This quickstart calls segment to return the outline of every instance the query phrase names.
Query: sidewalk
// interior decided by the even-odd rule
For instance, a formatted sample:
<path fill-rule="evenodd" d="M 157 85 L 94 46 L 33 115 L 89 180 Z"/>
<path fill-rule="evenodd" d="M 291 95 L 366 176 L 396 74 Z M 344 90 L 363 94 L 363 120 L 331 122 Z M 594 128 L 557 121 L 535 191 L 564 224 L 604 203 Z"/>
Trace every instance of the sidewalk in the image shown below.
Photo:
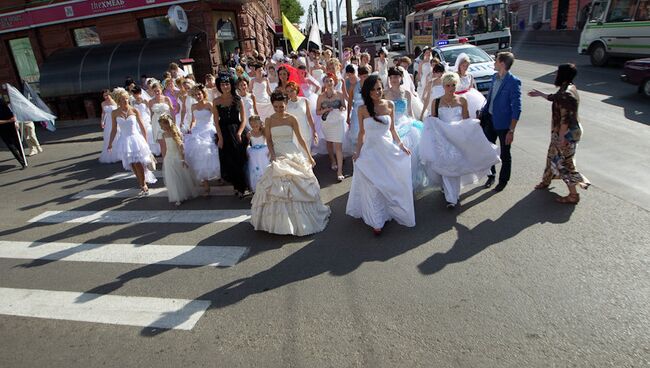
<path fill-rule="evenodd" d="M 56 120 L 56 129 L 62 129 L 79 127 L 83 126 L 100 125 L 100 118 L 89 118 L 91 119 L 71 120 Z"/>

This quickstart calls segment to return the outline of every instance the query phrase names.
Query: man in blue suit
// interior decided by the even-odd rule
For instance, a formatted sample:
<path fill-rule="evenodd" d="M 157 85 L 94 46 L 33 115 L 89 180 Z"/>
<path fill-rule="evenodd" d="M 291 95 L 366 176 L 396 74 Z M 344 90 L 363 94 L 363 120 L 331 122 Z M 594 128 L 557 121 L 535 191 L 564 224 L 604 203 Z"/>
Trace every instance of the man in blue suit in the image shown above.
<path fill-rule="evenodd" d="M 500 146 L 500 156 L 502 163 L 498 183 L 494 190 L 498 192 L 502 191 L 506 186 L 511 174 L 511 160 L 510 147 L 514 137 L 515 129 L 521 113 L 521 81 L 509 71 L 515 59 L 513 54 L 509 52 L 502 52 L 497 54 L 495 61 L 495 73 L 492 79 L 492 86 L 489 93 L 486 104 L 481 111 L 481 124 L 487 139 L 494 144 L 498 137 Z M 495 182 L 496 169 L 492 165 L 491 172 L 484 187 L 489 189 Z"/>

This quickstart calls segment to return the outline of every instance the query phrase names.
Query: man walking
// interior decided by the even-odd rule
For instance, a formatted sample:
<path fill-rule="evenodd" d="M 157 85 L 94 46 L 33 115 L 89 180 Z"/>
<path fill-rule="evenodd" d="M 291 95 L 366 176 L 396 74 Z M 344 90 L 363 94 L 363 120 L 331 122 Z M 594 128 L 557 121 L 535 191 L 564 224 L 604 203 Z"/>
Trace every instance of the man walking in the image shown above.
<path fill-rule="evenodd" d="M 492 86 L 489 93 L 486 104 L 481 111 L 481 121 L 486 137 L 490 142 L 495 143 L 498 137 L 500 148 L 500 156 L 502 163 L 498 183 L 494 190 L 500 193 L 506 186 L 511 176 L 511 159 L 510 146 L 513 141 L 515 129 L 521 113 L 521 81 L 509 71 L 513 64 L 515 59 L 513 54 L 509 52 L 499 52 L 494 63 L 496 72 L 492 79 Z M 495 182 L 496 169 L 492 165 L 491 172 L 484 187 L 489 189 Z"/>
<path fill-rule="evenodd" d="M 8 148 L 21 165 L 23 169 L 27 167 L 27 163 L 25 157 L 22 145 L 16 127 L 16 120 L 15 116 L 3 98 L 0 96 L 0 137 L 5 143 Z"/>

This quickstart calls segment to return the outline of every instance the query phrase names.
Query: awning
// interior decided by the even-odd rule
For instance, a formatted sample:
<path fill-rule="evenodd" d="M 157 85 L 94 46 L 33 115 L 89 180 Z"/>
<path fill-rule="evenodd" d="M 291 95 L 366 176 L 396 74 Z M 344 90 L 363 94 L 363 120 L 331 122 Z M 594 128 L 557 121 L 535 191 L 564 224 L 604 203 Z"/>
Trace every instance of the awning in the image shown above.
<path fill-rule="evenodd" d="M 143 39 L 112 44 L 104 44 L 60 50 L 55 52 L 45 60 L 41 68 L 40 83 L 41 97 L 51 97 L 84 94 L 89 93 L 99 93 L 103 89 L 108 89 L 123 85 L 126 78 L 131 77 L 137 81 L 143 74 L 158 78 L 168 69 L 169 63 L 176 62 L 184 58 L 188 58 L 193 44 L 201 34 L 192 34 L 179 37 L 169 38 Z"/>

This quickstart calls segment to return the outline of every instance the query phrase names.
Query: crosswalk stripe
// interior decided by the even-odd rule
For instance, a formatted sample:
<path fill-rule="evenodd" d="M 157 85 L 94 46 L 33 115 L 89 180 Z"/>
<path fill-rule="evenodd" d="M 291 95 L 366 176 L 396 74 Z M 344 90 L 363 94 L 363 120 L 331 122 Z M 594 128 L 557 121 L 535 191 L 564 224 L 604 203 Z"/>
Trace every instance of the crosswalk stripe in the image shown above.
<path fill-rule="evenodd" d="M 135 175 L 131 172 L 122 172 L 114 174 L 113 175 L 105 179 L 108 181 L 116 181 L 130 179 L 135 179 Z M 153 172 L 156 177 L 157 178 L 161 178 L 163 177 L 162 172 L 163 171 L 157 170 Z"/>
<path fill-rule="evenodd" d="M 210 305 L 210 301 L 181 299 L 125 296 L 105 295 L 100 294 L 60 291 L 53 291 L 33 289 L 0 288 L 0 314 L 6 315 L 87 322 L 169 329 L 191 330 L 205 312 Z"/>
<path fill-rule="evenodd" d="M 44 223 L 199 223 L 203 224 L 212 223 L 240 223 L 250 220 L 250 210 L 166 210 L 132 211 L 109 210 L 105 211 L 47 211 L 27 221 L 33 223 L 37 222 Z"/>
<path fill-rule="evenodd" d="M 73 196 L 72 199 L 95 199 L 118 198 L 128 198 L 135 197 L 140 193 L 140 189 L 132 188 L 128 189 L 121 189 L 113 190 L 109 189 L 91 190 L 85 190 Z M 231 186 L 217 186 L 215 187 L 211 187 L 210 196 L 231 196 L 234 192 L 234 188 Z M 149 196 L 156 197 L 167 197 L 167 188 L 149 188 Z"/>
<path fill-rule="evenodd" d="M 20 241 L 6 241 L 0 240 L 0 258 L 44 260 L 55 260 L 85 262 L 143 264 L 155 264 L 185 266 L 212 266 L 229 267 L 238 263 L 248 252 L 249 248 L 240 246 L 199 246 L 177 245 L 165 245 L 103 244 L 53 242 L 49 243 Z"/>

